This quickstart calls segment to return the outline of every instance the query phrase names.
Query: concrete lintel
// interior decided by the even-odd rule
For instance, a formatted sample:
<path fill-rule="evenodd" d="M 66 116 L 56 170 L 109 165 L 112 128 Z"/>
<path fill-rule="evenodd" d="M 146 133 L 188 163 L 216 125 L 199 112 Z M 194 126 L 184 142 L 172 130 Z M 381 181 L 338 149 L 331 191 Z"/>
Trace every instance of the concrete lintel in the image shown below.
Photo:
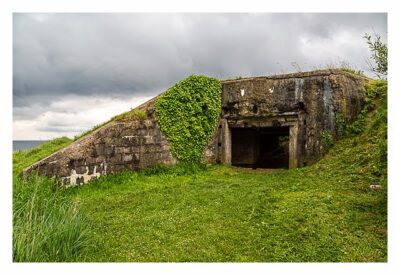
<path fill-rule="evenodd" d="M 227 120 L 227 122 L 230 128 L 238 128 L 255 127 L 259 128 L 266 127 L 284 127 L 297 125 L 298 121 L 298 117 L 296 116 L 287 116 L 283 117 L 276 117 L 265 119 L 239 119 L 241 120 L 231 119 Z"/>

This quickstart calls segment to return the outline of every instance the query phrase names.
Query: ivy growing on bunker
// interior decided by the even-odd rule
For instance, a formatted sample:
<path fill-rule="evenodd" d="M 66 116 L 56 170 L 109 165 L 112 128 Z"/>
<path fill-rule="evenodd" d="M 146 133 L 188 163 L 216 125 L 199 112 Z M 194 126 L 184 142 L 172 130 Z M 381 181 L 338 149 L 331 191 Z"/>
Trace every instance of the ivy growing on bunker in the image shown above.
<path fill-rule="evenodd" d="M 217 79 L 204 76 L 192 75 L 170 88 L 157 99 L 155 105 L 155 111 L 162 130 L 171 145 L 171 150 L 174 156 L 181 162 L 200 162 L 204 149 L 208 142 L 217 124 L 221 108 L 221 82 Z"/>

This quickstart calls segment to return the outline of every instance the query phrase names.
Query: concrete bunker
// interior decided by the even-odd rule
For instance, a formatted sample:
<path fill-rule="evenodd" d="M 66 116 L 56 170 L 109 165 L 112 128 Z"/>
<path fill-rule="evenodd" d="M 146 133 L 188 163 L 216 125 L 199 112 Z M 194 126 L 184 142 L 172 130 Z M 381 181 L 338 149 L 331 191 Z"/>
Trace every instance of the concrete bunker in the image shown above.
<path fill-rule="evenodd" d="M 363 106 L 365 94 L 364 86 L 366 79 L 340 70 L 322 70 L 316 71 L 290 74 L 227 80 L 221 82 L 221 110 L 218 123 L 203 152 L 202 161 L 206 163 L 221 163 L 229 165 L 262 168 L 297 168 L 315 163 L 326 151 L 323 142 L 323 136 L 329 135 L 334 139 L 338 138 L 336 120 L 339 115 L 350 121 L 356 118 Z M 175 164 L 177 160 L 172 153 L 171 146 L 161 129 L 154 105 L 157 97 L 135 108 L 146 114 L 144 118 L 128 118 L 112 121 L 78 140 L 67 147 L 41 160 L 24 170 L 25 174 L 35 171 L 40 175 L 55 176 L 66 185 L 82 184 L 99 176 L 124 170 L 136 170 L 160 164 Z"/>
<path fill-rule="evenodd" d="M 254 77 L 222 81 L 222 105 L 219 126 L 205 151 L 205 161 L 212 163 L 222 163 L 235 166 L 258 168 L 296 168 L 305 166 L 315 163 L 327 150 L 324 146 L 323 135 L 330 135 L 333 139 L 337 138 L 336 118 L 340 115 L 351 121 L 355 118 L 363 106 L 364 98 L 364 78 L 338 70 L 317 71 L 265 77 Z"/>
<path fill-rule="evenodd" d="M 273 127 L 251 128 L 231 128 L 232 143 L 231 145 L 232 159 L 232 165 L 237 166 L 253 168 L 289 168 L 289 127 L 286 126 L 282 127 Z"/>

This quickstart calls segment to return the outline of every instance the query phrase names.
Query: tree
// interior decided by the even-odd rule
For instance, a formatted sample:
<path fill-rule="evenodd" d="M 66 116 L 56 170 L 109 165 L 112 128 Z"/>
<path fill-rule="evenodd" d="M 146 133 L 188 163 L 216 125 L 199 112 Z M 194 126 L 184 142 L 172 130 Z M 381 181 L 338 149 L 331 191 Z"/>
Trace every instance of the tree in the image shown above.
<path fill-rule="evenodd" d="M 387 44 L 381 41 L 381 36 L 375 33 L 374 32 L 374 37 L 373 39 L 371 35 L 367 33 L 363 36 L 367 41 L 367 43 L 372 53 L 371 58 L 374 61 L 375 65 L 371 64 L 368 60 L 368 64 L 378 77 L 381 78 L 381 77 L 386 78 L 387 76 L 387 65 L 388 67 L 387 60 Z"/>

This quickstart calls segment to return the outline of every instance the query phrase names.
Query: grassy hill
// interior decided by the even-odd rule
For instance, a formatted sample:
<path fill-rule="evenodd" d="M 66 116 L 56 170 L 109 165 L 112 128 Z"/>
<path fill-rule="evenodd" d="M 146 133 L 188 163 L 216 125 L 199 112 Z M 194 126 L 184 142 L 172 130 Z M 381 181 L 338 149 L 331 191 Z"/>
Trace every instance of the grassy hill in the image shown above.
<path fill-rule="evenodd" d="M 274 171 L 250 170 L 218 165 L 208 166 L 194 165 L 162 166 L 146 169 L 140 172 L 126 172 L 105 176 L 79 188 L 57 189 L 53 180 L 35 177 L 24 180 L 20 174 L 21 169 L 71 142 L 67 139 L 56 140 L 29 151 L 18 152 L 13 155 L 14 175 L 14 261 L 126 261 L 267 262 L 305 261 L 310 262 L 378 262 L 387 261 L 387 177 L 386 172 L 387 134 L 386 81 L 372 81 L 368 87 L 368 96 L 365 110 L 353 124 L 342 120 L 339 125 L 342 139 L 335 143 L 326 156 L 315 165 L 299 169 Z M 370 190 L 370 184 L 378 184 L 382 187 L 377 190 Z"/>

